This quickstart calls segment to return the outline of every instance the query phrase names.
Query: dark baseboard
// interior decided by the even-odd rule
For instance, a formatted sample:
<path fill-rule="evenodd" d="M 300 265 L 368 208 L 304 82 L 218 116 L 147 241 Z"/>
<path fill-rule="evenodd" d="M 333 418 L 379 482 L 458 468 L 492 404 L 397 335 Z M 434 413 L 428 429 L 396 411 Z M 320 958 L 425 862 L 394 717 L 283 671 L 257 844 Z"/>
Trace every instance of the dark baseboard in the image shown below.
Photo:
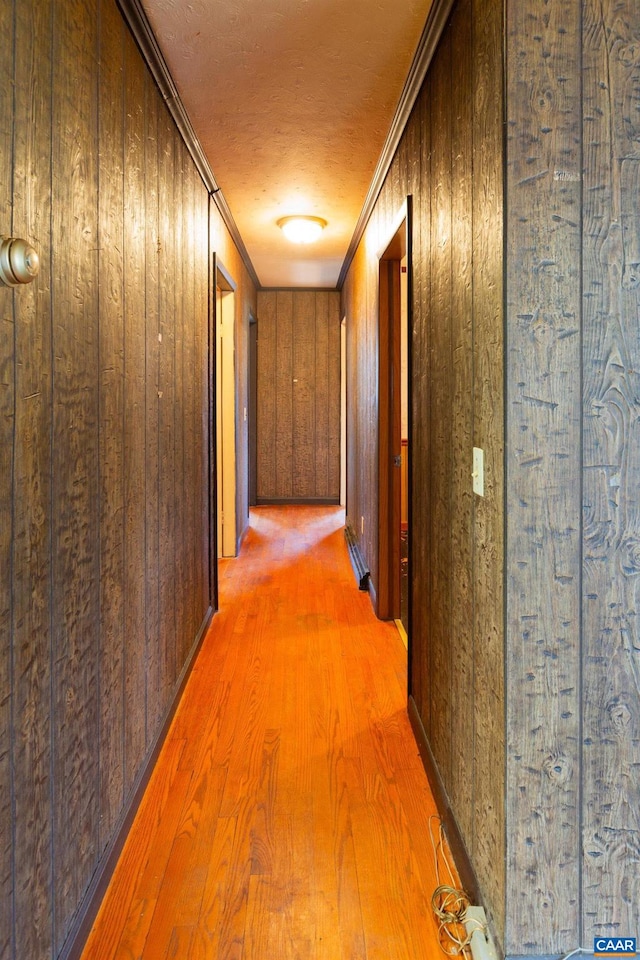
<path fill-rule="evenodd" d="M 410 696 L 408 702 L 408 714 L 420 754 L 449 844 L 460 878 L 463 888 L 474 904 L 483 905 L 478 881 L 459 829 L 443 782 L 434 757 L 414 699 Z"/>
<path fill-rule="evenodd" d="M 369 584 L 370 572 L 360 549 L 355 532 L 351 524 L 347 523 L 344 528 L 345 536 L 349 552 L 350 558 L 358 584 L 360 590 L 365 591 L 369 589 Z"/>
<path fill-rule="evenodd" d="M 256 506 L 277 505 L 325 505 L 340 506 L 339 498 L 259 498 L 258 496 Z"/>
<path fill-rule="evenodd" d="M 83 899 L 67 939 L 57 960 L 79 960 L 107 889 L 161 750 L 193 666 L 214 613 L 210 606 L 205 616 L 177 682 L 173 699 L 137 779 L 128 801 L 122 812 L 112 839 L 104 852 L 88 889 Z"/>

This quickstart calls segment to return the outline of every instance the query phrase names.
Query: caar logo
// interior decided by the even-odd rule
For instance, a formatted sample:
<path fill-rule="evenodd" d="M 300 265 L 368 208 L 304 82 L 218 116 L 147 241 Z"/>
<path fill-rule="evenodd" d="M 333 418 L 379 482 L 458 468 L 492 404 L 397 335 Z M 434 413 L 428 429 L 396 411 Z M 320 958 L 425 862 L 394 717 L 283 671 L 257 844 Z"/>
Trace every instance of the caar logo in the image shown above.
<path fill-rule="evenodd" d="M 631 937 L 614 938 L 600 937 L 594 938 L 594 955 L 600 957 L 632 957 L 636 956 L 636 939 Z"/>

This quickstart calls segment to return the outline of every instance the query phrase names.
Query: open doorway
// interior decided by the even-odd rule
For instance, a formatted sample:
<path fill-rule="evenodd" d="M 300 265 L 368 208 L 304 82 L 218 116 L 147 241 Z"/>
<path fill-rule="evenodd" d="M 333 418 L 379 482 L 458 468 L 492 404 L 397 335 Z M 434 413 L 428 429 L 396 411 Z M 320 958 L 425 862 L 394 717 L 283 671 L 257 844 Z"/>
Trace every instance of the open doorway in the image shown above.
<path fill-rule="evenodd" d="M 409 584 L 410 547 L 409 440 L 410 434 L 410 380 L 409 376 L 411 280 L 411 198 L 408 198 L 395 221 L 393 232 L 379 256 L 379 507 L 378 524 L 379 550 L 378 617 L 396 621 L 407 644 L 410 631 Z"/>
<path fill-rule="evenodd" d="M 217 504 L 217 558 L 236 556 L 238 542 L 236 508 L 236 412 L 237 378 L 235 359 L 235 296 L 236 284 L 214 254 L 216 357 L 215 379 L 216 383 L 216 446 L 217 466 L 216 470 Z"/>

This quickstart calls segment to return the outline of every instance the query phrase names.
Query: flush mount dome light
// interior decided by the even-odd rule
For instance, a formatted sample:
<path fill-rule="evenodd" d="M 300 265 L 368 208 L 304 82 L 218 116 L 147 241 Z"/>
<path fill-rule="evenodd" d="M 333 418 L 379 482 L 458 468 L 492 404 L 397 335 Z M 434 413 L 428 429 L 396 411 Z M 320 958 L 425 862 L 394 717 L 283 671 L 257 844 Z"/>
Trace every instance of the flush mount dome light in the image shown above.
<path fill-rule="evenodd" d="M 278 220 L 277 224 L 282 230 L 287 239 L 294 243 L 303 244 L 310 244 L 317 240 L 326 226 L 328 222 L 322 218 L 314 216 L 298 215 L 284 217 Z"/>

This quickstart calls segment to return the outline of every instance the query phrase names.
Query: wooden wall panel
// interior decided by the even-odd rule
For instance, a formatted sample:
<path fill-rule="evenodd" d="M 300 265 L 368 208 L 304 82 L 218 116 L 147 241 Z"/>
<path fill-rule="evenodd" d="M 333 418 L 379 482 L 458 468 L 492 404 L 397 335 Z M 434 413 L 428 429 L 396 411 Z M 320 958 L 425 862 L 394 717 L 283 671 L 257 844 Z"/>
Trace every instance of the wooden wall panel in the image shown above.
<path fill-rule="evenodd" d="M 315 297 L 315 390 L 316 394 L 315 413 L 315 491 L 319 497 L 328 497 L 329 485 L 329 321 L 329 293 L 318 293 Z"/>
<path fill-rule="evenodd" d="M 57 14 L 53 40 L 53 105 L 52 188 L 57 201 L 52 207 L 53 382 L 52 489 L 52 548 L 55 558 L 52 603 L 54 666 L 52 679 L 53 767 L 56 771 L 53 786 L 54 862 L 54 951 L 59 952 L 70 930 L 71 920 L 91 878 L 98 853 L 98 729 L 97 625 L 99 616 L 98 494 L 98 342 L 96 317 L 98 300 L 97 253 L 97 78 L 94 70 L 98 20 L 96 4 L 70 2 Z"/>
<path fill-rule="evenodd" d="M 452 16 L 452 78 L 451 82 L 452 100 L 451 182 L 452 224 L 451 246 L 452 304 L 451 340 L 452 354 L 451 387 L 452 392 L 451 429 L 451 503 L 456 505 L 451 515 L 451 645 L 452 649 L 451 694 L 452 711 L 459 704 L 473 703 L 474 630 L 473 623 L 474 585 L 473 554 L 473 520 L 474 496 L 469 480 L 472 473 L 473 423 L 473 235 L 472 200 L 473 178 L 472 135 L 473 101 L 465 92 L 472 88 L 471 60 L 468 54 L 472 40 L 472 0 L 459 0 Z M 475 741 L 475 711 L 459 710 L 451 748 L 451 794 L 456 797 L 456 817 L 463 837 L 468 845 L 473 838 L 474 790 L 475 771 L 468 755 L 468 743 Z"/>
<path fill-rule="evenodd" d="M 341 314 L 339 297 L 327 294 L 327 341 L 328 363 L 327 402 L 327 429 L 328 433 L 327 448 L 327 479 L 326 494 L 320 486 L 318 489 L 318 496 L 336 497 L 336 490 L 339 496 L 341 477 L 340 449 L 341 433 L 341 402 L 340 398 L 342 362 L 340 344 Z M 338 341 L 337 348 L 333 345 L 336 329 Z"/>
<path fill-rule="evenodd" d="M 334 291 L 277 290 L 259 292 L 258 301 L 258 502 L 322 501 L 338 502 L 340 494 L 340 296 Z"/>
<path fill-rule="evenodd" d="M 112 0 L 86 5 L 71 0 L 55 7 L 45 3 L 1 4 L 0 25 L 17 57 L 0 57 L 0 231 L 26 237 L 40 250 L 41 273 L 31 286 L 13 292 L 0 287 L 0 624 L 7 643 L 0 653 L 0 958 L 50 959 L 69 949 L 92 882 L 99 875 L 178 689 L 177 685 L 209 610 L 208 313 L 209 197 Z M 218 243 L 242 280 L 241 308 L 255 305 L 255 292 L 230 239 L 218 223 Z"/>
<path fill-rule="evenodd" d="M 289 291 L 279 291 L 276 295 L 276 368 L 275 373 L 276 395 L 276 407 L 275 411 L 276 425 L 275 467 L 276 477 L 275 496 L 283 501 L 294 497 L 293 476 L 294 437 L 293 390 L 293 293 Z M 258 357 L 258 377 L 260 378 L 260 357 Z"/>
<path fill-rule="evenodd" d="M 503 575 L 503 466 L 502 153 L 502 23 L 500 7 L 480 0 L 460 0 L 443 35 L 406 128 L 402 142 L 345 283 L 342 299 L 355 355 L 349 352 L 350 381 L 355 381 L 356 426 L 349 438 L 349 463 L 368 463 L 377 442 L 377 410 L 370 400 L 377 361 L 377 258 L 366 251 L 380 250 L 409 187 L 414 195 L 411 375 L 411 693 L 462 836 L 478 872 L 485 905 L 500 935 L 504 926 L 504 728 L 502 579 Z M 377 542 L 366 532 L 380 502 L 377 486 L 368 477 L 354 489 L 349 485 L 348 515 L 370 568 L 374 591 L 377 583 Z M 471 493 L 471 464 L 473 443 L 484 447 L 490 475 L 484 502 Z"/>
<path fill-rule="evenodd" d="M 175 167 L 174 162 L 174 126 L 164 111 L 159 117 L 158 132 L 159 160 L 159 317 L 160 354 L 159 365 L 159 501 L 160 505 L 159 526 L 159 570 L 161 583 L 159 612 L 160 634 L 159 654 L 162 660 L 163 703 L 168 699 L 175 675 L 176 585 L 172 574 L 175 562 L 175 502 L 174 407 L 176 403 L 175 372 L 175 316 L 174 291 L 175 269 L 172 215 L 174 208 Z"/>
<path fill-rule="evenodd" d="M 12 960 L 14 943 L 13 930 L 13 849 L 12 804 L 13 783 L 11 767 L 12 649 L 9 643 L 1 643 L 0 649 L 0 960 Z M 0 428 L 2 435 L 0 446 L 0 571 L 10 571 L 12 562 L 13 468 L 13 435 L 15 418 L 14 387 L 14 341 L 13 294 L 10 289 L 0 286 Z M 3 233 L 10 226 L 12 213 L 12 188 L 13 97 L 0 93 L 0 221 Z M 7 54 L 0 57 L 0 91 L 11 91 L 14 77 L 13 10 L 11 4 L 1 3 L 0 8 L 0 35 L 5 38 Z M 0 636 L 7 637 L 12 633 L 12 578 L 3 574 L 0 578 Z"/>
<path fill-rule="evenodd" d="M 99 157 L 99 336 L 100 472 L 99 483 L 100 505 L 100 646 L 99 669 L 104 696 L 100 702 L 100 850 L 104 848 L 115 826 L 124 799 L 124 718 L 121 692 L 124 678 L 124 542 L 122 534 L 124 515 L 124 456 L 122 426 L 124 414 L 124 239 L 122 189 L 124 170 L 124 132 L 123 128 L 124 92 L 123 54 L 124 26 L 116 9 L 108 7 L 102 11 L 100 37 L 99 122 L 103 137 Z"/>
<path fill-rule="evenodd" d="M 315 410 L 317 401 L 322 399 L 318 394 L 318 388 L 324 385 L 317 382 L 315 358 L 316 346 L 316 293 L 304 291 L 293 295 L 292 338 L 292 461 L 292 499 L 305 499 L 316 495 L 316 451 Z"/>
<path fill-rule="evenodd" d="M 147 650 L 146 685 L 147 705 L 147 745 L 157 729 L 166 708 L 162 693 L 163 682 L 161 653 L 159 645 L 162 630 L 160 620 L 160 525 L 159 521 L 160 485 L 159 441 L 160 423 L 159 375 L 161 354 L 159 311 L 159 178 L 158 131 L 160 104 L 151 78 L 147 73 L 145 80 L 144 154 L 145 226 L 145 329 L 146 343 L 145 366 L 145 477 L 146 505 L 145 520 L 146 588 L 145 594 Z M 205 571 L 208 563 L 208 555 L 203 555 L 200 559 Z M 206 477 L 200 477 L 199 488 L 206 484 Z M 202 421 L 201 431 L 207 430 L 206 421 Z M 207 525 L 202 522 L 200 529 L 205 530 Z M 206 370 L 201 377 L 206 383 Z M 206 268 L 198 276 L 206 275 Z"/>
<path fill-rule="evenodd" d="M 14 737 L 13 763 L 14 791 L 32 812 L 15 825 L 15 849 L 20 852 L 14 868 L 15 928 L 26 932 L 22 948 L 24 955 L 36 957 L 50 953 L 52 940 L 51 904 L 51 857 L 52 821 L 49 807 L 51 756 L 51 724 L 48 714 L 51 680 L 51 628 L 49 610 L 51 584 L 50 529 L 44 519 L 50 514 L 50 457 L 51 383 L 49 371 L 51 351 L 50 294 L 46 280 L 42 292 L 33 286 L 14 298 L 14 311 L 16 354 L 21 358 L 15 369 L 15 411 L 13 555 L 14 582 L 13 637 Z M 51 78 L 51 59 L 49 40 L 50 4 L 45 3 L 32 14 L 19 6 L 16 10 L 16 48 L 22 51 L 15 64 L 15 111 L 21 117 L 33 111 L 34 123 L 20 127 L 14 142 L 14 196 L 12 234 L 25 237 L 38 248 L 48 273 L 51 207 L 49 185 L 51 138 L 51 101 L 48 89 L 34 88 L 34 78 L 39 70 Z M 34 722 L 42 715 L 43 723 Z"/>
<path fill-rule="evenodd" d="M 536 16 L 511 5 L 507 35 L 519 40 L 511 46 L 511 82 L 508 95 L 509 138 L 507 147 L 509 206 L 506 241 L 511 252 L 507 269 L 508 418 L 507 423 L 507 566 L 509 571 L 507 680 L 509 741 L 507 799 L 511 828 L 508 834 L 508 949 L 515 951 L 523 943 L 535 942 L 539 952 L 565 952 L 580 941 L 579 864 L 580 575 L 579 570 L 580 489 L 578 480 L 581 451 L 580 398 L 580 242 L 580 8 L 572 1 L 556 3 L 549 16 Z M 542 930 L 539 915 L 547 919 Z"/>
<path fill-rule="evenodd" d="M 125 794 L 129 793 L 141 764 L 146 746 L 146 607 L 145 532 L 146 512 L 145 396 L 146 386 L 145 367 L 146 345 L 144 314 L 145 298 L 144 115 L 144 69 L 133 40 L 127 32 L 124 47 L 124 259 L 124 409 L 123 432 L 124 484 L 124 553 L 125 557 L 124 608 L 125 647 L 124 652 L 124 760 Z"/>
<path fill-rule="evenodd" d="M 274 455 L 276 430 L 276 392 L 273 388 L 275 380 L 277 349 L 276 334 L 277 292 L 262 292 L 258 299 L 258 367 L 260 371 L 257 382 L 258 400 L 257 453 L 257 498 L 265 498 L 276 489 L 276 459 Z"/>
<path fill-rule="evenodd" d="M 431 156 L 429 186 L 431 193 L 431 274 L 430 301 L 426 318 L 428 343 L 427 361 L 430 381 L 429 425 L 427 454 L 429 466 L 428 533 L 430 548 L 429 572 L 430 630 L 432 637 L 431 676 L 431 743 L 437 763 L 446 782 L 450 782 L 452 736 L 451 699 L 452 636 L 451 629 L 451 521 L 452 517 L 451 486 L 451 328 L 452 324 L 451 305 L 452 270 L 451 254 L 452 134 L 451 101 L 451 31 L 447 30 L 441 41 L 437 59 L 432 68 L 431 87 Z"/>
<path fill-rule="evenodd" d="M 639 498 L 640 456 L 639 411 L 640 217 L 637 210 L 640 187 L 640 21 L 634 0 L 596 4 L 590 0 L 584 4 L 583 39 L 583 238 L 583 327 L 585 359 L 583 401 L 584 456 L 583 531 L 583 653 L 583 794 L 585 798 L 582 843 L 584 942 L 608 930 L 640 930 L 640 827 L 637 814 L 640 807 L 640 647 L 638 622 L 640 555 L 640 503 Z"/>
<path fill-rule="evenodd" d="M 475 740 L 473 862 L 479 876 L 483 876 L 486 905 L 502 939 L 504 932 L 505 874 L 504 858 L 496 858 L 496 851 L 505 849 L 505 739 L 504 646 L 504 423 L 503 190 L 503 10 L 492 0 L 475 0 L 473 8 L 472 84 L 473 96 L 473 280 L 474 324 L 473 355 L 474 445 L 484 450 L 484 497 L 474 496 L 474 580 L 476 585 L 474 601 L 474 709 L 476 720 Z"/>

